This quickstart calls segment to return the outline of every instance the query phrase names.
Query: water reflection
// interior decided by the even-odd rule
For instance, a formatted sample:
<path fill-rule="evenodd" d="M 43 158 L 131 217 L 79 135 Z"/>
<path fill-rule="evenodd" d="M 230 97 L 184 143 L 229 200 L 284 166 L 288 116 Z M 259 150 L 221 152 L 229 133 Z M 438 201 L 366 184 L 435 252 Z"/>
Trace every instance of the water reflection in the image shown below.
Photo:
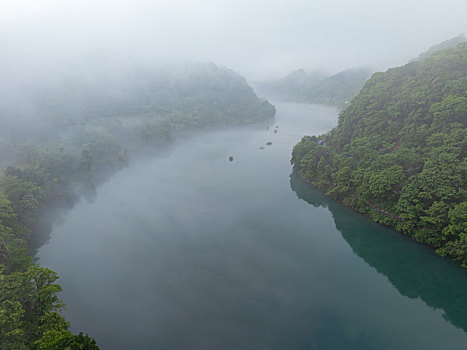
<path fill-rule="evenodd" d="M 66 215 L 79 201 L 83 199 L 88 203 L 93 203 L 97 195 L 96 188 L 110 178 L 114 172 L 118 171 L 120 168 L 110 166 L 92 174 L 78 183 L 68 185 L 67 191 L 63 192 L 60 197 L 46 203 L 40 210 L 37 221 L 34 227 L 33 235 L 28 243 L 28 249 L 33 257 L 36 263 L 37 259 L 35 256 L 40 248 L 49 241 L 52 230 L 54 226 L 63 223 Z"/>
<path fill-rule="evenodd" d="M 419 298 L 433 308 L 444 310 L 443 317 L 459 328 L 467 332 L 467 279 L 465 270 L 447 259 L 442 258 L 436 255 L 431 248 L 417 244 L 405 236 L 377 224 L 372 223 L 365 217 L 353 214 L 350 209 L 330 199 L 303 181 L 294 171 L 290 178 L 290 186 L 299 198 L 316 207 L 327 207 L 332 214 L 336 227 L 356 254 L 380 273 L 386 276 L 392 284 L 401 294 L 410 298 Z"/>

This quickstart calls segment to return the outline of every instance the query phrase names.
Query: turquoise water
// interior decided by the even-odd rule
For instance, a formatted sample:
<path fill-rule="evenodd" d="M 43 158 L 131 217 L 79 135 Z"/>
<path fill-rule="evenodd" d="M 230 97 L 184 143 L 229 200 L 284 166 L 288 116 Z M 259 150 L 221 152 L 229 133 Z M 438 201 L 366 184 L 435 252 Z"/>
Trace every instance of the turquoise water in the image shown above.
<path fill-rule="evenodd" d="M 58 271 L 64 291 L 61 296 L 68 305 L 67 315 L 75 331 L 82 330 L 95 337 L 103 350 L 112 349 L 465 349 L 467 342 L 467 272 L 449 261 L 436 256 L 431 249 L 421 246 L 390 230 L 375 224 L 317 192 L 292 174 L 290 163 L 291 149 L 303 134 L 324 133 L 337 123 L 337 110 L 328 107 L 296 104 L 277 104 L 276 122 L 269 127 L 259 126 L 207 132 L 180 140 L 162 157 L 139 159 L 98 188 L 95 200 L 79 202 L 52 231 L 49 242 L 38 250 L 39 263 Z"/>

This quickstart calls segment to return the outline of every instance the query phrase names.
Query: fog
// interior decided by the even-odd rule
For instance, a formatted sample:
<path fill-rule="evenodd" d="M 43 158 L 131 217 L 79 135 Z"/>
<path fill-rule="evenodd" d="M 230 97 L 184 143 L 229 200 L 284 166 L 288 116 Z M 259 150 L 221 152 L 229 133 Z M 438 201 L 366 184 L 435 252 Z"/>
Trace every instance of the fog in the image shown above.
<path fill-rule="evenodd" d="M 230 67 L 250 80 L 276 78 L 299 68 L 332 72 L 358 66 L 371 66 L 378 70 L 384 70 L 392 66 L 402 65 L 432 45 L 467 31 L 467 2 L 463 0 L 394 0 L 390 1 L 304 0 L 247 1 L 181 0 L 103 0 L 99 1 L 83 0 L 2 0 L 0 4 L 0 36 L 2 81 L 6 74 L 12 78 L 8 82 L 33 81 L 89 65 L 127 67 L 136 64 L 189 61 L 212 61 L 219 65 Z"/>

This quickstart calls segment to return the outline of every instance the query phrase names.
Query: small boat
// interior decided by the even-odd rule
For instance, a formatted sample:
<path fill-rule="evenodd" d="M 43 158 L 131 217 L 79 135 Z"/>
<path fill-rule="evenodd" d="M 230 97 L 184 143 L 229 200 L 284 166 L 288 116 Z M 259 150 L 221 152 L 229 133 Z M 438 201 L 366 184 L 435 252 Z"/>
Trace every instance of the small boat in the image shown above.
<path fill-rule="evenodd" d="M 265 144 L 269 146 L 272 145 L 272 141 L 271 143 L 270 141 Z"/>
<path fill-rule="evenodd" d="M 229 159 L 229 161 L 233 161 L 233 156 L 230 156 Z"/>
<path fill-rule="evenodd" d="M 258 148 L 260 149 L 261 150 L 262 150 L 266 147 L 262 146 Z"/>

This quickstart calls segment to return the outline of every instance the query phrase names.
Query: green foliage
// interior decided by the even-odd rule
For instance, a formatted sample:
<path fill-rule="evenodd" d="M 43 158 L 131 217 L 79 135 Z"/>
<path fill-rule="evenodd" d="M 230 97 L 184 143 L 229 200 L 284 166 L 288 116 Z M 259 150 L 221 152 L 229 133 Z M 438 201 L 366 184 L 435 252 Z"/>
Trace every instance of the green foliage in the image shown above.
<path fill-rule="evenodd" d="M 28 349 L 23 342 L 24 336 L 24 331 L 22 328 L 22 320 L 24 316 L 24 311 L 20 303 L 16 301 L 14 302 L 10 300 L 4 300 L 0 305 L 0 349 Z"/>
<path fill-rule="evenodd" d="M 19 216 L 14 213 L 13 207 L 23 200 L 21 195 L 12 196 L 12 202 L 0 191 L 0 317 L 0 350 L 7 349 L 66 349 L 68 345 L 70 349 L 98 349 L 94 341 L 88 337 L 72 335 L 68 330 L 68 324 L 58 312 L 65 306 L 56 295 L 62 290 L 60 286 L 54 282 L 59 278 L 54 271 L 33 265 L 26 249 L 27 240 L 18 236 L 14 228 L 19 227 Z M 17 177 L 14 181 L 2 182 L 3 187 L 7 183 L 12 184 L 16 188 L 10 193 L 19 194 Z M 60 333 L 60 341 L 51 340 L 50 335 Z M 27 185 L 20 187 L 27 194 L 32 187 Z"/>
<path fill-rule="evenodd" d="M 34 265 L 30 265 L 26 271 L 7 274 L 0 273 L 0 349 L 98 349 L 94 340 L 81 334 L 75 335 L 68 331 L 68 324 L 58 312 L 65 306 L 59 299 L 57 295 L 61 290 L 60 286 L 54 282 L 58 279 L 57 274 L 51 270 Z"/>
<path fill-rule="evenodd" d="M 66 330 L 58 331 L 60 330 L 51 330 L 46 332 L 45 332 L 41 339 L 35 342 L 35 349 L 40 350 L 98 350 L 99 348 L 96 344 L 95 340 L 81 333 L 77 335 L 73 335 L 70 331 Z"/>
<path fill-rule="evenodd" d="M 338 126 L 326 135 L 317 138 L 305 137 L 294 148 L 291 161 L 303 177 L 329 194 L 379 222 L 393 227 L 419 242 L 434 246 L 439 254 L 449 256 L 467 267 L 466 223 L 467 208 L 465 203 L 467 191 L 467 162 L 465 158 L 467 113 L 467 43 L 462 43 L 455 47 L 433 53 L 420 61 L 412 62 L 402 67 L 374 74 L 347 108 L 340 113 Z M 327 140 L 325 145 L 318 145 L 317 139 Z"/>
<path fill-rule="evenodd" d="M 8 167 L 0 178 L 0 349 L 98 349 L 91 337 L 80 335 L 73 335 L 68 329 L 68 322 L 58 313 L 64 306 L 57 295 L 62 288 L 54 282 L 58 279 L 57 273 L 33 264 L 27 248 L 40 208 L 72 182 L 75 178 L 67 167 L 75 161 L 63 151 L 55 149 L 48 151 L 38 149 L 35 153 L 37 159 L 25 168 Z"/>
<path fill-rule="evenodd" d="M 19 222 L 26 226 L 30 227 L 34 224 L 34 220 L 37 210 L 44 199 L 44 194 L 41 188 L 33 183 L 24 181 L 16 176 L 4 176 L 0 178 L 0 188 L 10 202 Z"/>

